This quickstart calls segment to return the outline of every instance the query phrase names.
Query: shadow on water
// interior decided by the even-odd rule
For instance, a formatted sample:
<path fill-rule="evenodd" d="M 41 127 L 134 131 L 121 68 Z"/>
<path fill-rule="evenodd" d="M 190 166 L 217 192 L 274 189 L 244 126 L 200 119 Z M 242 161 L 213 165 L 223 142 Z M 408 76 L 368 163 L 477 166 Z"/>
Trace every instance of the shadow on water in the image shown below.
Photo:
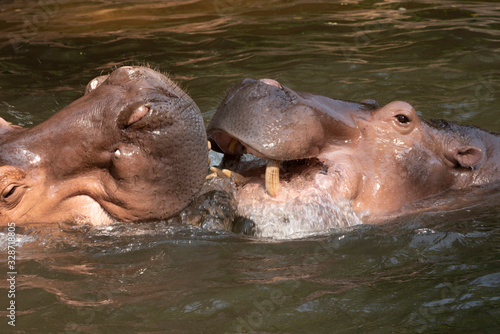
<path fill-rule="evenodd" d="M 16 228 L 15 296 L 10 298 L 11 284 L 5 278 L 0 285 L 0 331 L 23 333 L 123 333 L 148 332 L 175 333 L 233 333 L 237 332 L 308 333 L 425 333 L 473 332 L 496 333 L 500 327 L 499 200 L 497 189 L 488 189 L 487 201 L 474 202 L 474 192 L 453 196 L 451 202 L 443 202 L 451 211 L 425 210 L 378 226 L 360 225 L 302 239 L 277 241 L 160 222 L 97 227 L 66 225 Z M 374 98 L 382 104 L 395 100 L 409 101 L 423 117 L 443 118 L 468 123 L 499 132 L 498 95 L 500 88 L 500 7 L 496 1 L 343 1 L 171 1 L 167 2 L 50 0 L 34 2 L 20 0 L 0 3 L 0 116 L 16 124 L 27 126 L 39 123 L 83 94 L 87 81 L 120 65 L 148 63 L 171 74 L 194 97 L 207 122 L 226 90 L 243 77 L 271 77 L 292 88 L 352 100 Z M 216 226 L 231 218 L 228 210 L 205 211 L 201 224 Z M 12 299 L 16 306 L 16 327 L 10 327 L 7 307 Z M 10 272 L 7 256 L 1 256 L 0 273 Z M 7 251 L 8 229 L 0 235 L 0 248 Z"/>

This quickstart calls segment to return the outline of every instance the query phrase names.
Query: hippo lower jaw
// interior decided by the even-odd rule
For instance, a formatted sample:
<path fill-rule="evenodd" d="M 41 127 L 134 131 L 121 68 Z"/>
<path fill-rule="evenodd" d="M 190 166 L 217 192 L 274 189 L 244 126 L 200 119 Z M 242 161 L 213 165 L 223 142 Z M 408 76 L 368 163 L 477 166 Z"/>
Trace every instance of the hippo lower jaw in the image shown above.
<path fill-rule="evenodd" d="M 237 205 L 237 212 L 239 216 L 252 222 L 254 227 L 251 233 L 256 236 L 277 238 L 286 237 L 301 237 L 307 234 L 314 233 L 332 228 L 347 227 L 363 223 L 360 217 L 354 213 L 351 200 L 355 193 L 351 190 L 356 189 L 355 179 L 349 169 L 353 162 L 340 150 L 335 152 L 330 152 L 326 155 L 308 159 L 282 161 L 279 167 L 279 180 L 280 190 L 274 197 L 266 187 L 266 169 L 269 165 L 269 160 L 260 153 L 232 156 L 226 154 L 222 163 L 221 168 L 228 168 L 223 172 L 212 168 L 220 176 L 231 177 L 236 185 L 235 197 Z M 252 148 L 238 142 L 240 152 L 255 152 Z"/>
<path fill-rule="evenodd" d="M 22 221 L 27 224 L 50 223 L 60 223 L 64 222 L 79 223 L 94 225 L 104 225 L 116 222 L 116 220 L 109 211 L 105 208 L 106 203 L 101 204 L 99 200 L 87 194 L 83 194 L 73 191 L 69 197 L 66 189 L 54 187 L 52 192 L 47 193 L 45 197 L 48 203 L 47 208 L 38 208 L 35 203 L 26 202 L 25 205 L 31 207 L 27 212 L 19 216 L 18 220 Z M 27 193 L 31 193 L 32 198 L 40 198 L 34 194 L 41 191 L 38 187 L 28 188 Z"/>
<path fill-rule="evenodd" d="M 81 224 L 104 225 L 111 224 L 117 221 L 95 200 L 91 196 L 81 195 L 68 199 L 70 206 L 79 208 L 78 212 L 75 212 L 76 217 L 68 220 L 74 222 Z"/>
<path fill-rule="evenodd" d="M 49 196 L 52 196 L 57 202 L 57 198 L 63 199 L 53 206 L 54 209 L 62 212 L 60 221 L 75 221 L 79 223 L 85 223 L 93 225 L 105 225 L 119 221 L 124 222 L 142 221 L 151 219 L 151 212 L 140 207 L 140 201 L 126 201 L 115 191 L 119 185 L 112 177 L 98 176 L 97 173 L 84 178 L 61 183 L 52 186 Z M 67 212 L 66 216 L 63 212 Z"/>
<path fill-rule="evenodd" d="M 31 208 L 17 219 L 29 224 L 71 222 L 82 223 L 94 225 L 105 225 L 118 221 L 113 217 L 120 217 L 121 208 L 113 203 L 115 199 L 106 194 L 105 187 L 100 182 L 87 177 L 81 180 L 69 180 L 58 183 L 54 183 L 49 180 L 42 174 L 33 175 L 26 180 L 26 191 L 23 196 L 26 201 L 24 205 Z M 46 200 L 47 205 L 43 207 L 36 205 L 42 196 Z M 48 190 L 36 183 L 42 184 L 47 183 L 52 183 Z"/>

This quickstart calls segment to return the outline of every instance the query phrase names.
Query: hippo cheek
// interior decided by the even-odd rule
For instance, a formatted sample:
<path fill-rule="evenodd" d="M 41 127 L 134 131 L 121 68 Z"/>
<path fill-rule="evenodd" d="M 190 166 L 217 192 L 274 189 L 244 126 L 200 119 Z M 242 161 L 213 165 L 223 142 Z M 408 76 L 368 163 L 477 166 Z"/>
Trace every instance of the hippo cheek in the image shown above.
<path fill-rule="evenodd" d="M 154 210 L 163 209 L 158 206 L 162 203 L 155 203 L 156 198 L 161 190 L 157 189 L 160 175 L 158 169 L 159 161 L 155 161 L 155 156 L 134 145 L 126 145 L 122 144 L 117 147 L 112 154 L 111 160 L 112 164 L 109 170 L 111 179 L 103 178 L 103 183 L 108 193 L 112 191 L 116 199 L 111 201 L 101 200 L 102 205 L 112 216 L 119 217 L 123 220 L 134 220 L 138 217 L 145 219 L 152 214 Z"/>
<path fill-rule="evenodd" d="M 144 174 L 148 171 L 147 165 L 147 160 L 143 152 L 137 147 L 131 145 L 127 146 L 122 145 L 115 150 L 112 155 L 112 160 L 113 164 L 110 170 L 111 175 L 118 181 L 125 180 L 133 180 Z"/>
<path fill-rule="evenodd" d="M 100 202 L 104 209 L 112 216 L 122 221 L 140 221 L 165 218 L 176 214 L 189 203 L 192 189 L 185 189 L 183 172 L 176 169 L 171 161 L 167 161 L 161 158 L 152 158 L 140 149 L 131 147 L 121 147 L 119 153 L 115 150 L 113 161 L 113 167 L 109 170 L 113 181 L 103 182 L 108 194 L 113 191 L 113 196 L 110 201 L 105 197 Z"/>
<path fill-rule="evenodd" d="M 144 220 L 168 217 L 177 213 L 190 202 L 204 180 L 208 166 L 207 143 L 201 115 L 184 112 L 178 112 L 179 101 L 159 103 L 153 102 L 148 104 L 146 109 L 139 107 L 132 111 L 124 123 L 122 144 L 115 146 L 111 155 L 111 166 L 109 170 L 110 175 L 114 181 L 104 186 L 111 189 L 116 186 L 115 197 L 119 198 L 119 206 L 108 203 L 102 204 L 110 214 L 123 220 Z"/>
<path fill-rule="evenodd" d="M 61 196 L 61 192 L 56 191 L 60 188 L 68 188 L 67 185 L 61 187 L 55 186 L 53 181 L 47 182 L 46 174 L 38 168 L 33 168 L 26 170 L 12 166 L 0 166 L 1 191 L 0 198 L 0 225 L 4 225 L 11 222 L 22 223 L 55 222 L 59 222 L 72 220 L 77 214 L 74 213 L 74 208 L 81 208 L 82 201 L 75 202 L 73 196 Z M 68 206 L 66 200 L 70 197 L 73 204 Z M 95 202 L 88 197 L 87 202 Z"/>

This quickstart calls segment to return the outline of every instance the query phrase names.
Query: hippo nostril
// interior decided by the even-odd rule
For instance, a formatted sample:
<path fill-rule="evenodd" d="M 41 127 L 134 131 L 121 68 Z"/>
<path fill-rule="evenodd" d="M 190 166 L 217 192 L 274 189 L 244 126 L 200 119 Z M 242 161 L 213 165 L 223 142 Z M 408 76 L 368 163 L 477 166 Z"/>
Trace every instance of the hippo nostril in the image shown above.
<path fill-rule="evenodd" d="M 127 125 L 130 125 L 137 122 L 147 115 L 150 109 L 151 108 L 147 105 L 143 105 L 134 110 L 130 117 L 128 122 Z"/>
<path fill-rule="evenodd" d="M 249 84 L 257 82 L 256 81 L 256 80 L 249 78 L 247 78 L 243 80 L 242 83 L 242 84 L 246 85 L 244 84 Z"/>
<path fill-rule="evenodd" d="M 126 71 L 124 72 L 132 79 L 140 75 L 140 68 L 139 68 L 132 66 L 125 66 L 123 67 L 120 68 Z"/>
<path fill-rule="evenodd" d="M 282 85 L 277 81 L 272 79 L 260 79 L 260 83 L 261 82 L 265 84 L 277 87 L 281 89 L 283 89 Z"/>

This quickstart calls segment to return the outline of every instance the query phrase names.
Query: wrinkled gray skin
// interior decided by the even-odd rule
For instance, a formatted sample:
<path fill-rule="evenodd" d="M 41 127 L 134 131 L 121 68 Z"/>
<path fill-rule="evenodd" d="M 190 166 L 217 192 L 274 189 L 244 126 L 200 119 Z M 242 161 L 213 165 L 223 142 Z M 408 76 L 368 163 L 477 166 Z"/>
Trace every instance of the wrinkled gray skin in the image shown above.
<path fill-rule="evenodd" d="M 304 92 L 296 92 L 270 79 L 257 80 L 247 79 L 231 89 L 219 106 L 207 130 L 213 149 L 226 153 L 222 165 L 251 178 L 250 182 L 236 188 L 239 215 L 255 222 L 256 235 L 279 236 L 279 230 L 285 230 L 289 233 L 312 231 L 328 227 L 352 225 L 362 222 L 380 222 L 392 216 L 407 213 L 414 202 L 451 189 L 459 189 L 491 183 L 500 180 L 500 135 L 474 127 L 459 125 L 442 120 L 421 120 L 411 105 L 405 102 L 395 101 L 383 107 L 371 100 L 360 103 L 339 100 Z M 262 162 L 242 153 L 250 153 L 258 158 L 284 161 L 281 166 L 281 191 L 275 199 L 269 196 L 264 187 Z"/>
<path fill-rule="evenodd" d="M 188 205 L 203 184 L 207 166 L 207 144 L 202 117 L 198 108 L 191 98 L 167 77 L 146 67 L 121 67 L 109 75 L 96 78 L 88 84 L 85 95 L 60 111 L 44 122 L 32 128 L 23 128 L 12 126 L 0 118 L 0 226 L 10 223 L 50 223 L 70 221 L 81 221 L 96 224 L 105 224 L 114 221 L 141 221 L 166 218 L 174 215 Z"/>

